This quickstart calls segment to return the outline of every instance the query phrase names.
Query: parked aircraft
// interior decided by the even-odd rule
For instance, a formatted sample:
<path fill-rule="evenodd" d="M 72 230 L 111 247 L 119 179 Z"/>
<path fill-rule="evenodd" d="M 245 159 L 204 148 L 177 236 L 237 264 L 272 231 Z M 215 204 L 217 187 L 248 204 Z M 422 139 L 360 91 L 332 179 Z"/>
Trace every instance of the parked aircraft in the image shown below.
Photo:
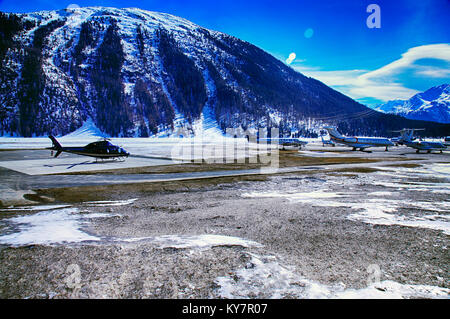
<path fill-rule="evenodd" d="M 306 145 L 308 142 L 301 140 L 298 138 L 261 138 L 257 137 L 255 141 L 254 139 L 253 142 L 259 143 L 264 142 L 262 143 L 273 144 L 277 144 L 283 148 L 284 150 L 285 148 L 286 147 L 297 147 L 301 150 L 301 147 Z M 249 135 L 245 136 L 250 143 L 251 139 Z"/>
<path fill-rule="evenodd" d="M 399 143 L 403 144 L 409 147 L 416 149 L 416 153 L 418 153 L 422 150 L 427 151 L 427 153 L 431 153 L 431 151 L 440 151 L 441 154 L 444 149 L 446 149 L 446 144 L 439 142 L 420 141 L 416 141 L 413 135 L 415 131 L 422 130 L 424 129 L 404 129 L 396 132 L 402 133 L 399 139 Z"/>
<path fill-rule="evenodd" d="M 389 139 L 385 138 L 356 137 L 347 137 L 340 134 L 335 127 L 326 126 L 328 127 L 324 127 L 328 132 L 332 141 L 336 143 L 344 144 L 353 148 L 352 150 L 355 151 L 358 149 L 361 151 L 365 151 L 363 150 L 370 147 L 385 147 L 385 151 L 388 151 L 388 147 L 395 145 Z"/>
<path fill-rule="evenodd" d="M 269 144 L 273 144 L 277 143 L 281 146 L 283 150 L 287 147 L 297 147 L 301 150 L 301 147 L 306 145 L 308 142 L 301 140 L 298 138 L 258 138 L 257 140 L 258 142 L 263 141 Z"/>
<path fill-rule="evenodd" d="M 49 138 L 52 140 L 53 146 L 46 149 L 49 149 L 53 151 L 57 151 L 54 157 L 58 157 L 61 153 L 61 152 L 65 152 L 102 159 L 111 158 L 111 159 L 128 157 L 130 154 L 122 148 L 118 146 L 114 145 L 106 139 L 90 143 L 85 146 L 81 147 L 62 147 L 60 143 L 56 139 L 56 138 L 50 135 Z"/>
<path fill-rule="evenodd" d="M 450 136 L 448 136 L 444 138 L 444 145 L 448 147 L 449 145 L 450 147 Z"/>
<path fill-rule="evenodd" d="M 326 145 L 330 145 L 334 147 L 335 147 L 336 144 L 330 139 L 331 140 L 324 140 L 323 136 L 321 137 L 322 141 L 323 147 Z"/>

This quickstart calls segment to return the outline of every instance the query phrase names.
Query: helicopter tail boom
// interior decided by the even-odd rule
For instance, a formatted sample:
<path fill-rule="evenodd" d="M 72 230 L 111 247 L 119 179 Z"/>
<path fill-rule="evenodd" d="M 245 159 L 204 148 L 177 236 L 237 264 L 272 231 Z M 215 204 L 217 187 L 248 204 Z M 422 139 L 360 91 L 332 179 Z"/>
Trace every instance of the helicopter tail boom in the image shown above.
<path fill-rule="evenodd" d="M 56 150 L 61 150 L 62 148 L 62 147 L 59 142 L 58 142 L 54 136 L 50 135 L 49 137 L 51 140 L 53 144 L 53 148 Z"/>

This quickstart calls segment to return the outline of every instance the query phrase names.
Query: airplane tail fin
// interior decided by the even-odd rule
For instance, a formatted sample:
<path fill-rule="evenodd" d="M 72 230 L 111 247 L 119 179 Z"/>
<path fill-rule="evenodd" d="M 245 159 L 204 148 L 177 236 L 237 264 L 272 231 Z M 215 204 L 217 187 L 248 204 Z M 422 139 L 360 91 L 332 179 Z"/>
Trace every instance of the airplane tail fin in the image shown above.
<path fill-rule="evenodd" d="M 56 158 L 57 157 L 61 154 L 62 150 L 62 146 L 60 144 L 56 139 L 54 136 L 50 135 L 49 137 L 51 140 L 53 144 L 52 150 L 57 150 L 57 152 L 54 157 Z"/>
<path fill-rule="evenodd" d="M 335 127 L 324 127 L 328 132 L 331 138 L 343 139 L 344 137 L 339 133 Z"/>
<path fill-rule="evenodd" d="M 414 130 L 412 129 L 404 129 L 400 131 L 402 140 L 407 142 L 411 142 L 413 139 Z"/>

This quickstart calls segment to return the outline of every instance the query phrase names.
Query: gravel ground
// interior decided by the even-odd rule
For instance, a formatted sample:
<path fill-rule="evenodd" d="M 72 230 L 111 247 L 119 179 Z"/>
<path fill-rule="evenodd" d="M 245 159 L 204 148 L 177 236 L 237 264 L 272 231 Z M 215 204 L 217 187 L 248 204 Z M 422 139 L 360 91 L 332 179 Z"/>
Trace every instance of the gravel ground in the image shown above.
<path fill-rule="evenodd" d="M 402 183 L 410 182 L 412 186 L 423 185 L 441 186 L 445 191 L 417 190 L 377 184 L 373 181 L 401 183 L 394 176 L 383 175 L 376 168 L 369 170 L 293 173 L 268 177 L 259 181 L 239 181 L 160 192 L 152 191 L 145 193 L 127 190 L 126 197 L 137 200 L 115 206 L 107 205 L 72 204 L 80 214 L 93 213 L 105 214 L 105 218 L 90 218 L 82 224 L 81 231 L 100 239 L 92 242 L 14 245 L 0 245 L 0 298 L 220 298 L 224 297 L 277 298 L 334 298 L 337 294 L 353 291 L 364 293 L 371 282 L 380 283 L 376 289 L 378 293 L 391 293 L 393 288 L 385 283 L 392 282 L 414 288 L 414 292 L 402 297 L 449 297 L 450 286 L 448 245 L 450 240 L 444 230 L 427 227 L 405 227 L 398 222 L 384 225 L 349 217 L 368 203 L 386 200 L 381 205 L 395 205 L 397 214 L 404 216 L 433 213 L 447 217 L 448 194 L 445 190 L 449 180 L 435 177 L 431 182 L 423 176 L 412 175 L 408 178 L 402 178 Z M 21 229 L 12 227 L 8 214 L 4 212 L 0 232 L 5 235 Z M 407 206 L 416 203 L 438 203 L 435 210 Z M 318 192 L 306 199 L 290 198 L 291 194 Z M 378 270 L 376 280 L 372 280 L 373 269 Z M 353 207 L 344 205 L 350 200 L 354 203 Z M 439 295 L 433 295 L 435 288 Z M 427 285 L 419 289 L 417 285 Z"/>

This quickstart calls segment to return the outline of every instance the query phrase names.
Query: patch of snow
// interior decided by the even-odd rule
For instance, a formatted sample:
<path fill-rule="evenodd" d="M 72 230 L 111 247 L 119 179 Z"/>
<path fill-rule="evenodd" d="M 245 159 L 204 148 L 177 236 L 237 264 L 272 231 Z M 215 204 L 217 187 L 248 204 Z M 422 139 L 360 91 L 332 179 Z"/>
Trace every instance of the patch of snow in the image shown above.
<path fill-rule="evenodd" d="M 88 241 L 99 241 L 101 238 L 89 234 L 81 230 L 86 223 L 88 219 L 95 218 L 103 218 L 112 216 L 108 214 L 90 213 L 82 213 L 76 208 L 68 208 L 48 210 L 30 215 L 19 216 L 7 219 L 7 223 L 11 225 L 16 231 L 0 236 L 0 244 L 4 244 L 14 246 L 37 244 L 45 245 L 69 243 L 78 243 Z"/>
<path fill-rule="evenodd" d="M 203 235 L 194 235 L 190 236 L 186 235 L 168 235 L 153 237 L 146 237 L 122 239 L 117 239 L 118 241 L 131 242 L 129 243 L 136 242 L 145 241 L 146 243 L 150 242 L 160 248 L 178 248 L 183 249 L 190 248 L 201 249 L 210 248 L 216 246 L 240 246 L 248 248 L 249 247 L 261 247 L 262 245 L 256 242 L 249 240 L 236 237 L 220 235 L 205 234 Z"/>
<path fill-rule="evenodd" d="M 1 212 L 5 212 L 24 211 L 35 211 L 52 210 L 71 207 L 71 205 L 38 205 L 36 206 L 29 206 L 13 207 L 0 209 Z"/>
<path fill-rule="evenodd" d="M 101 132 L 96 126 L 92 119 L 93 118 L 88 118 L 83 124 L 82 126 L 73 132 L 70 133 L 64 136 L 64 138 L 91 138 L 96 137 L 105 138 L 109 136 L 102 132 Z"/>
<path fill-rule="evenodd" d="M 96 207 L 115 206 L 122 206 L 131 204 L 135 202 L 139 198 L 135 198 L 133 199 L 126 200 L 106 201 L 97 201 L 83 202 L 83 205 L 91 207 Z"/>
<path fill-rule="evenodd" d="M 219 287 L 217 291 L 220 298 L 234 299 L 249 298 L 277 299 L 282 298 L 325 299 L 379 299 L 426 298 L 441 298 L 448 299 L 450 295 L 450 289 L 435 286 L 402 284 L 390 280 L 375 282 L 370 284 L 366 287 L 360 289 L 348 288 L 342 283 L 335 285 L 327 285 L 312 281 L 296 273 L 293 267 L 284 266 L 279 263 L 274 256 L 259 256 L 250 253 L 251 259 L 244 267 L 230 274 L 216 278 L 216 282 Z"/>

